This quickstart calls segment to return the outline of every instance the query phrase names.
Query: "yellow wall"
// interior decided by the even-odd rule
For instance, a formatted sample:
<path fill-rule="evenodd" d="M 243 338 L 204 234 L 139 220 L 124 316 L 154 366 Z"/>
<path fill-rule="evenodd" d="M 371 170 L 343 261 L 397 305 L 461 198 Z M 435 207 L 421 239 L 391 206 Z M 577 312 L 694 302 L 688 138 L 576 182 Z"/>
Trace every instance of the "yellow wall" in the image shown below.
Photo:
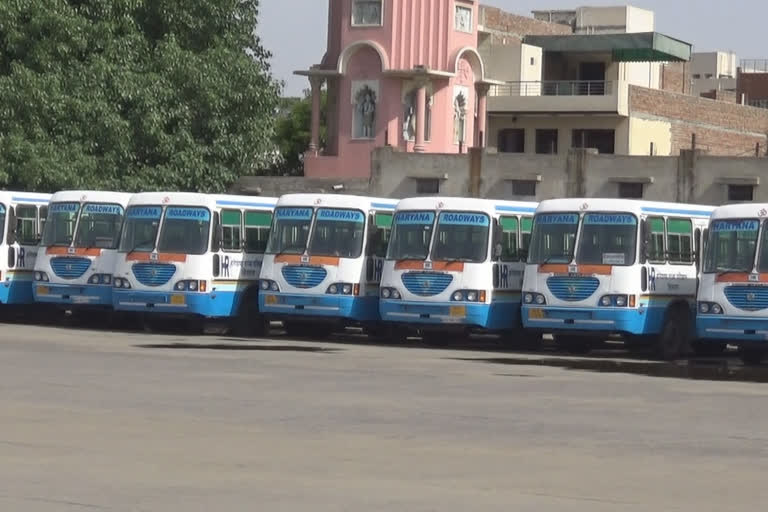
<path fill-rule="evenodd" d="M 654 156 L 671 156 L 671 150 L 672 128 L 670 122 L 632 117 L 629 120 L 629 155 L 649 155 L 651 141 L 654 145 Z"/>

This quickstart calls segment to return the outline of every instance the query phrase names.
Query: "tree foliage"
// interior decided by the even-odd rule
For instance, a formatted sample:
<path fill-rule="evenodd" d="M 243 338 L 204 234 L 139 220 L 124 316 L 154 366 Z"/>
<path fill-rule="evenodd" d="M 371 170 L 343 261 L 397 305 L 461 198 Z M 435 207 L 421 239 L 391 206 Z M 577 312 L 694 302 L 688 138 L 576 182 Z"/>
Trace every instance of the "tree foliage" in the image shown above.
<path fill-rule="evenodd" d="M 280 87 L 270 74 L 268 53 L 255 35 L 259 0 L 7 0 L 0 3 L 0 186 L 50 192 L 71 187 L 77 189 L 221 191 L 240 176 L 268 167 L 273 149 L 274 117 Z"/>
<path fill-rule="evenodd" d="M 275 136 L 275 143 L 281 155 L 281 160 L 273 170 L 273 174 L 292 175 L 303 175 L 303 157 L 309 146 L 311 139 L 311 114 L 312 108 L 310 91 L 305 89 L 303 98 L 283 98 L 282 103 L 282 114 L 277 121 Z M 321 148 L 325 148 L 327 141 L 327 125 L 326 112 L 327 95 L 325 89 L 321 93 L 321 111 L 319 140 Z"/>

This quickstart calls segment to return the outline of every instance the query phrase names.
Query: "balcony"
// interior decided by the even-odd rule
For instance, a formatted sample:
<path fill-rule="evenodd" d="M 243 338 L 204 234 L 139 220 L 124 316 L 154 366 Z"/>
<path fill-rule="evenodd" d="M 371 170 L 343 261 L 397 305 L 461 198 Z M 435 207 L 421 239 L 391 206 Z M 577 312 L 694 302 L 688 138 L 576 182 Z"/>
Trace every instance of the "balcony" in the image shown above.
<path fill-rule="evenodd" d="M 612 113 L 626 116 L 628 112 L 628 85 L 622 81 L 588 81 L 568 80 L 566 81 L 540 81 L 512 82 L 492 86 L 489 92 L 488 109 L 491 112 L 540 113 L 576 112 L 595 113 Z"/>

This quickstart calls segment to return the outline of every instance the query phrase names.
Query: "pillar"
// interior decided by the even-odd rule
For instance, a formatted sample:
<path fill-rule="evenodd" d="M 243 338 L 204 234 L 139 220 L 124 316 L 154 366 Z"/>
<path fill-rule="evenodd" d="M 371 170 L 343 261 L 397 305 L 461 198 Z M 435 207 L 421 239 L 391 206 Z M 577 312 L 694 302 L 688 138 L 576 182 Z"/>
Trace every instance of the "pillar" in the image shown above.
<path fill-rule="evenodd" d="M 426 84 L 420 83 L 416 92 L 416 129 L 414 151 L 417 152 L 425 152 L 425 133 L 426 111 Z"/>
<path fill-rule="evenodd" d="M 309 77 L 311 88 L 311 101 L 312 105 L 311 114 L 311 135 L 309 147 L 309 150 L 312 154 L 317 155 L 319 150 L 320 119 L 321 101 L 321 90 L 325 79 L 319 76 L 311 76 Z"/>
<path fill-rule="evenodd" d="M 475 147 L 485 147 L 487 144 L 487 131 L 486 127 L 487 121 L 487 96 L 490 88 L 490 84 L 481 83 L 477 83 L 475 87 L 478 98 L 478 106 L 477 119 L 475 133 Z"/>

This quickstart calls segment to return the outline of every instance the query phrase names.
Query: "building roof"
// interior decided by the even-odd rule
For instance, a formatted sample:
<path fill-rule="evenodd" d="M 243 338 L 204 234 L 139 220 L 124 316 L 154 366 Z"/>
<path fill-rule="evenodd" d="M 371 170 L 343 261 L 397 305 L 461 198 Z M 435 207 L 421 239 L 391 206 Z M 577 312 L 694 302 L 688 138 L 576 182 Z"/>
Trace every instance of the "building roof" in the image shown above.
<path fill-rule="evenodd" d="M 525 44 L 541 47 L 544 51 L 570 53 L 574 52 L 585 53 L 612 53 L 614 62 L 674 62 L 689 61 L 691 57 L 691 44 L 656 32 L 645 32 L 643 33 L 609 34 L 583 35 L 545 36 L 526 36 L 524 40 Z"/>

